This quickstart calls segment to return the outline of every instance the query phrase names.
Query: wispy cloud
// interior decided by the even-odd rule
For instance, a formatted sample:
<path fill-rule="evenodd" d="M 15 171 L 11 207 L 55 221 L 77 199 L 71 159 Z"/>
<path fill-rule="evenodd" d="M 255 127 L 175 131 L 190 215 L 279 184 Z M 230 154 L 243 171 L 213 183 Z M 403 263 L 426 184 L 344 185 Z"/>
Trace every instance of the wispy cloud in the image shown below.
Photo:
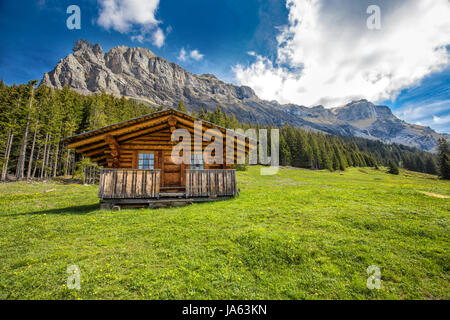
<path fill-rule="evenodd" d="M 366 25 L 366 21 L 369 16 L 366 12 L 367 7 L 378 1 L 360 0 L 288 0 L 289 24 L 283 28 L 277 38 L 277 58 L 273 60 L 253 52 L 248 53 L 255 57 L 255 62 L 247 66 L 238 65 L 233 68 L 238 83 L 252 86 L 260 97 L 270 100 L 275 99 L 284 103 L 289 102 L 306 105 L 322 104 L 328 107 L 344 104 L 353 99 L 366 98 L 375 102 L 395 99 L 401 90 L 417 83 L 423 78 L 433 72 L 442 70 L 450 61 L 446 45 L 450 45 L 450 3 L 446 0 L 421 0 L 383 1 L 381 8 L 381 30 L 369 30 Z"/>
<path fill-rule="evenodd" d="M 178 58 L 178 60 L 183 61 L 183 62 L 187 60 L 186 51 L 184 48 L 181 48 Z"/>
<path fill-rule="evenodd" d="M 159 26 L 162 22 L 157 20 L 155 16 L 159 4 L 159 0 L 98 0 L 100 7 L 99 16 L 97 20 L 98 24 L 106 29 L 112 29 L 122 33 L 132 33 L 131 40 L 140 42 L 147 41 L 152 42 L 155 46 L 160 47 L 164 44 L 165 36 L 163 31 Z"/>
<path fill-rule="evenodd" d="M 196 49 L 192 50 L 188 53 L 184 48 L 181 48 L 178 56 L 178 60 L 185 62 L 192 59 L 193 60 L 198 61 L 204 58 L 204 54 L 202 54 Z"/>
<path fill-rule="evenodd" d="M 397 110 L 393 111 L 396 116 L 408 122 L 417 124 L 425 126 L 429 126 L 440 132 L 446 133 L 450 133 L 450 99 L 441 101 L 428 104 L 409 104 Z"/>

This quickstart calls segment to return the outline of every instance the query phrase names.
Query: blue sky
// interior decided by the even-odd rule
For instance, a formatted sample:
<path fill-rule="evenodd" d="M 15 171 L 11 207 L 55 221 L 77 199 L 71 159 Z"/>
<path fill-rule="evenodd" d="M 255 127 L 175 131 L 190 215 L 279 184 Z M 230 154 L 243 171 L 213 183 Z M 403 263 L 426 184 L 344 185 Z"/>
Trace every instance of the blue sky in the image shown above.
<path fill-rule="evenodd" d="M 144 46 L 168 60 L 175 62 L 194 73 L 212 73 L 224 81 L 231 82 L 235 81 L 231 66 L 240 63 L 249 63 L 253 58 L 246 53 L 252 50 L 270 55 L 274 55 L 276 27 L 287 23 L 287 10 L 283 2 L 277 1 L 240 0 L 224 1 L 198 0 L 186 1 L 160 1 L 155 17 L 163 22 L 159 25 L 167 34 L 164 45 L 159 48 L 151 42 L 131 41 L 131 33 L 121 33 L 111 29 L 107 30 L 96 23 L 100 7 L 96 0 L 74 1 L 44 0 L 36 1 L 25 0 L 20 5 L 16 2 L 0 0 L 0 27 L 3 32 L 0 48 L 0 65 L 1 75 L 7 83 L 25 82 L 32 78 L 41 79 L 44 72 L 51 70 L 57 62 L 71 52 L 75 41 L 82 38 L 94 43 L 99 43 L 105 52 L 118 45 L 137 46 Z M 77 4 L 81 10 L 81 30 L 69 30 L 66 26 L 66 20 L 70 15 L 65 12 L 70 4 Z M 196 50 L 205 55 L 201 62 L 193 60 L 181 61 L 178 58 L 181 48 L 188 50 Z"/>
<path fill-rule="evenodd" d="M 180 1 L 132 0 L 127 8 L 115 0 L 84 0 L 80 1 L 38 0 L 12 1 L 0 0 L 0 25 L 2 36 L 0 43 L 0 75 L 7 84 L 27 82 L 32 79 L 41 79 L 44 73 L 51 70 L 59 60 L 70 53 L 76 40 L 82 38 L 101 45 L 105 52 L 117 45 L 144 46 L 168 60 L 175 62 L 193 73 L 212 73 L 226 82 L 251 85 L 260 97 L 310 106 L 320 104 L 330 107 L 341 105 L 354 99 L 363 98 L 392 107 L 396 115 L 407 121 L 429 126 L 440 132 L 450 132 L 450 71 L 448 54 L 450 47 L 448 16 L 450 5 L 447 0 L 434 0 L 427 3 L 428 14 L 424 15 L 423 0 L 380 1 L 316 0 L 261 1 L 257 0 L 200 0 Z M 381 9 L 381 30 L 375 31 L 366 29 L 367 7 L 376 3 Z M 81 8 L 81 30 L 70 30 L 66 27 L 67 7 L 74 4 Z"/>

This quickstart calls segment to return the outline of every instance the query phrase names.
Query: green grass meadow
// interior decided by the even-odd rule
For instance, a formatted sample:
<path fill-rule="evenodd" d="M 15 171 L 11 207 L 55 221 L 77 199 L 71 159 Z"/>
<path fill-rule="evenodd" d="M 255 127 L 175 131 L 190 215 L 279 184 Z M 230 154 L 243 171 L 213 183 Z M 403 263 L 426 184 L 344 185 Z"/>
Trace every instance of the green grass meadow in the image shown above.
<path fill-rule="evenodd" d="M 258 167 L 253 167 L 238 173 L 240 196 L 232 200 L 163 209 L 129 209 L 118 211 L 99 211 L 98 186 L 68 185 L 53 183 L 8 183 L 0 185 L 0 299 L 450 299 L 450 294 L 450 198 L 450 182 L 438 180 L 435 176 L 402 171 L 398 177 L 385 173 L 386 169 L 351 168 L 344 172 L 315 171 L 299 169 L 282 169 L 275 176 L 260 176 Z M 81 269 L 81 290 L 66 288 L 67 267 L 75 264 Z M 368 289 L 366 268 L 371 265 L 379 266 L 381 274 L 381 289 Z"/>

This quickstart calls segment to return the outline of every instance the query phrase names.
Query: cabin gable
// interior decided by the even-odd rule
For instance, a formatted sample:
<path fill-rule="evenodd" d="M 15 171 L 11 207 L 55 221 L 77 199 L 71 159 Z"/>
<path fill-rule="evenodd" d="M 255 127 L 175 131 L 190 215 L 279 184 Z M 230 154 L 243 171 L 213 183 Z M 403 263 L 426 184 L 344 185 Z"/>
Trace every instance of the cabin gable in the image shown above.
<path fill-rule="evenodd" d="M 194 152 L 194 141 L 193 136 L 195 131 L 194 121 L 202 121 L 202 152 L 213 141 L 212 135 L 206 130 L 213 129 L 221 133 L 225 145 L 227 129 L 215 125 L 190 116 L 172 109 L 159 112 L 89 132 L 66 139 L 69 148 L 73 148 L 101 166 L 112 168 L 122 168 L 139 169 L 139 153 L 145 151 L 154 152 L 155 156 L 161 158 L 163 154 L 167 155 L 178 142 L 171 141 L 171 133 L 176 129 L 185 129 L 192 135 L 191 142 L 191 152 Z M 237 151 L 248 153 L 250 146 L 248 139 L 243 142 L 235 137 L 235 145 L 233 149 L 233 158 L 237 159 Z M 205 169 L 232 168 L 226 164 L 226 150 L 224 146 L 223 155 L 223 165 L 213 164 L 206 165 Z M 155 167 L 162 165 L 159 161 Z"/>

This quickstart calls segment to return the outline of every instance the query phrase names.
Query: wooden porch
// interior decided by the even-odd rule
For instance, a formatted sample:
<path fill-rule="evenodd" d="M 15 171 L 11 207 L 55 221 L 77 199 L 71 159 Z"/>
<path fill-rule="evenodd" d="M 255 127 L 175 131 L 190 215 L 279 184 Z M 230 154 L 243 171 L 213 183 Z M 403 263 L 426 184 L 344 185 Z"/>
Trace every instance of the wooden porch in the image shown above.
<path fill-rule="evenodd" d="M 185 185 L 166 187 L 161 187 L 161 173 L 159 169 L 148 170 L 128 169 L 117 169 L 109 168 L 100 170 L 99 195 L 102 209 L 120 208 L 121 206 L 144 207 L 155 207 L 183 205 L 195 202 L 204 202 L 230 199 L 238 194 L 235 170 L 223 169 L 186 170 L 184 181 Z"/>

